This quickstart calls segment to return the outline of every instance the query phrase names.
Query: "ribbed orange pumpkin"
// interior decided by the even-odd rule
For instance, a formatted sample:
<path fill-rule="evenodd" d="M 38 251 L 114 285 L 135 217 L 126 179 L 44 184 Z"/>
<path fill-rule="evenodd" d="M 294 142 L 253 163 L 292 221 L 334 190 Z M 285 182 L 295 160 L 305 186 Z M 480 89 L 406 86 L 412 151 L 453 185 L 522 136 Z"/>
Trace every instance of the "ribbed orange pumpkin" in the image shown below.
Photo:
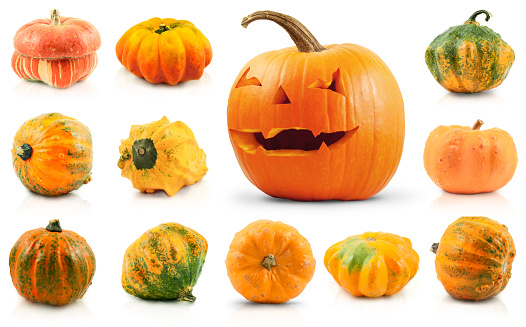
<path fill-rule="evenodd" d="M 96 265 L 94 253 L 84 238 L 74 232 L 62 229 L 58 220 L 52 220 L 46 228 L 38 228 L 24 233 L 15 244 L 10 252 L 9 263 L 12 281 L 19 294 L 29 301 L 57 305 L 64 305 L 82 298 L 92 282 Z"/>
<path fill-rule="evenodd" d="M 15 51 L 12 57 L 12 68 L 19 77 L 31 81 L 41 81 L 51 86 L 62 88 L 66 88 L 79 81 L 87 78 L 94 70 L 98 62 L 96 51 L 100 48 L 101 40 L 99 33 L 93 25 L 81 19 L 66 17 L 60 17 L 58 10 L 54 9 L 51 13 L 51 19 L 37 19 L 21 27 L 15 35 L 14 40 Z"/>
<path fill-rule="evenodd" d="M 121 37 L 116 46 L 116 53 L 119 60 L 128 70 L 137 76 L 143 78 L 152 83 L 166 83 L 172 85 L 185 81 L 198 79 L 202 76 L 205 67 L 209 65 L 212 59 L 212 50 L 208 40 L 191 22 L 184 20 L 152 18 L 136 25 L 131 28 Z"/>
<path fill-rule="evenodd" d="M 11 152 L 14 170 L 22 183 L 30 190 L 41 195 L 54 196 L 64 194 L 77 189 L 91 180 L 91 173 L 93 158 L 91 133 L 87 127 L 73 118 L 57 113 L 51 113 L 41 115 L 27 121 L 20 127 L 15 136 Z"/>
<path fill-rule="evenodd" d="M 432 251 L 436 254 L 435 265 L 438 279 L 450 295 L 460 300 L 481 300 L 491 298 L 505 289 L 511 276 L 511 271 L 516 252 L 513 240 L 506 226 L 486 217 L 461 217 L 446 229 L 439 243 L 432 244 Z"/>
<path fill-rule="evenodd" d="M 512 138 L 507 132 L 498 128 L 493 128 L 485 130 L 479 130 L 483 123 L 480 119 L 471 127 L 454 125 L 450 126 L 440 126 L 431 132 L 426 142 L 424 152 L 424 166 L 428 175 L 436 185 L 448 192 L 463 194 L 471 194 L 495 191 L 506 185 L 512 178 L 517 166 L 518 160 L 516 147 Z"/>
<path fill-rule="evenodd" d="M 414 277 L 418 269 L 419 257 L 408 238 L 398 236 L 394 234 L 379 232 L 368 232 L 361 235 L 352 236 L 331 246 L 326 252 L 324 259 L 324 264 L 337 283 L 354 296 L 378 297 L 397 293 Z"/>
<path fill-rule="evenodd" d="M 397 82 L 386 64 L 373 52 L 359 45 L 347 44 L 322 46 L 302 24 L 292 17 L 268 11 L 248 15 L 241 24 L 245 27 L 254 20 L 265 19 L 276 22 L 289 33 L 296 46 L 261 54 L 248 62 L 237 77 L 231 89 L 228 105 L 228 126 L 231 142 L 238 161 L 246 177 L 259 189 L 271 196 L 299 200 L 361 200 L 369 198 L 382 190 L 394 175 L 401 157 L 404 139 L 404 104 Z"/>
<path fill-rule="evenodd" d="M 300 295 L 314 275 L 315 262 L 310 245 L 306 239 L 293 227 L 284 223 L 267 220 L 258 220 L 248 225 L 235 235 L 226 258 L 227 273 L 234 288 L 249 301 L 260 303 L 284 303 Z"/>

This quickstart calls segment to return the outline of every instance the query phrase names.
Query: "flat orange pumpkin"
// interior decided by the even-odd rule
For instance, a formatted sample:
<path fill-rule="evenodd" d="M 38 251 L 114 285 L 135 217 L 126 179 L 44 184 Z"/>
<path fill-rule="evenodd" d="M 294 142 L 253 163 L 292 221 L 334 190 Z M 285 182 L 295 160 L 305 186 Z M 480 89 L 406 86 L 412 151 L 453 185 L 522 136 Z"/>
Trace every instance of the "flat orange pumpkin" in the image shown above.
<path fill-rule="evenodd" d="M 315 262 L 310 245 L 306 239 L 293 227 L 284 223 L 267 220 L 259 220 L 250 224 L 236 234 L 232 242 L 225 262 L 228 276 L 234 288 L 249 301 L 260 303 L 284 303 L 300 295 L 314 275 Z"/>
<path fill-rule="evenodd" d="M 397 168 L 401 157 L 404 140 L 404 106 L 402 96 L 395 78 L 385 63 L 373 52 L 359 45 L 345 44 L 322 46 L 302 24 L 292 17 L 269 11 L 250 14 L 241 22 L 244 27 L 256 20 L 263 19 L 274 21 L 288 32 L 296 46 L 261 54 L 249 61 L 242 69 L 231 88 L 227 112 L 229 136 L 237 159 L 245 176 L 257 187 L 270 196 L 304 201 L 319 200 L 361 200 L 369 198 L 381 191 L 389 183 Z"/>
<path fill-rule="evenodd" d="M 512 178 L 517 166 L 518 160 L 516 147 L 512 138 L 506 131 L 498 128 L 493 128 L 485 130 L 479 130 L 483 123 L 480 119 L 471 127 L 454 125 L 450 126 L 440 126 L 431 132 L 426 142 L 424 152 L 424 166 L 429 176 L 437 186 L 450 193 L 469 194 L 491 192 L 499 189 L 506 185 Z"/>
<path fill-rule="evenodd" d="M 212 59 L 212 50 L 208 39 L 191 22 L 184 20 L 178 20 L 170 18 L 162 19 L 156 17 L 140 23 L 132 27 L 121 37 L 116 46 L 116 53 L 119 60 L 131 73 L 152 83 L 163 83 L 174 85 L 180 82 L 199 79 L 202 75 L 205 67 L 209 65 Z"/>

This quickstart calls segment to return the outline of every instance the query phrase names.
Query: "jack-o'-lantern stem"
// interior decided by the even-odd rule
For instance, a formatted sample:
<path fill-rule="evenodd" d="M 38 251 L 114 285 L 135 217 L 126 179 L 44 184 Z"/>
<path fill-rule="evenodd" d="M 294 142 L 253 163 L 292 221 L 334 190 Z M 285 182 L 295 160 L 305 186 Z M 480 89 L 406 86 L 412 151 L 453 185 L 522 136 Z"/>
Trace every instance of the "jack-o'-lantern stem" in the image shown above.
<path fill-rule="evenodd" d="M 480 130 L 481 126 L 485 123 L 482 120 L 478 119 L 475 123 L 472 128 L 472 130 Z"/>
<path fill-rule="evenodd" d="M 55 26 L 61 25 L 60 20 L 60 13 L 57 9 L 53 9 L 50 11 L 51 15 L 51 25 L 57 25 Z"/>
<path fill-rule="evenodd" d="M 270 11 L 259 11 L 251 14 L 242 19 L 241 25 L 246 28 L 250 23 L 256 20 L 269 20 L 275 22 L 286 30 L 294 42 L 300 52 L 320 52 L 326 50 L 317 40 L 305 26 L 293 17 L 276 12 Z"/>
<path fill-rule="evenodd" d="M 476 17 L 481 14 L 485 14 L 486 16 L 485 21 L 489 21 L 489 20 L 492 15 L 488 11 L 484 10 L 478 10 L 470 16 L 470 18 L 463 24 L 467 24 L 480 25 L 477 21 L 476 23 Z"/>

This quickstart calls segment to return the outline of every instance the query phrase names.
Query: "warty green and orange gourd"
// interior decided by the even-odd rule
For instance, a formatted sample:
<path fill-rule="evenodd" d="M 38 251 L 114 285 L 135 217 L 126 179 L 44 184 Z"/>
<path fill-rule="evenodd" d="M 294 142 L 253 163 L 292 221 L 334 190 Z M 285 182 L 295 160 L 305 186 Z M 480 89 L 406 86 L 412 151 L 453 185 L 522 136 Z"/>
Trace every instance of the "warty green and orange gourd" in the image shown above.
<path fill-rule="evenodd" d="M 177 223 L 165 223 L 147 231 L 127 248 L 124 257 L 122 269 L 122 287 L 130 294 L 144 299 L 165 300 L 195 301 L 195 297 L 192 293 L 193 288 L 196 284 L 203 267 L 208 248 L 208 244 L 204 237 L 194 230 Z"/>
<path fill-rule="evenodd" d="M 91 283 L 95 272 L 96 263 L 94 253 L 84 238 L 72 231 L 62 230 L 58 219 L 50 221 L 46 228 L 39 228 L 25 232 L 20 237 L 11 250 L 9 258 L 9 264 L 12 281 L 19 294 L 28 301 L 56 305 L 65 305 L 83 297 Z"/>
<path fill-rule="evenodd" d="M 90 131 L 85 125 L 73 118 L 57 113 L 52 113 L 41 115 L 24 122 L 15 135 L 12 150 L 12 160 L 14 169 L 20 181 L 31 191 L 45 196 L 55 196 L 67 193 L 77 189 L 91 180 L 91 173 L 93 162 L 92 140 Z"/>
<path fill-rule="evenodd" d="M 511 235 L 506 226 L 486 217 L 461 217 L 449 226 L 444 233 L 439 243 L 434 243 L 431 249 L 436 255 L 435 264 L 437 277 L 447 292 L 455 298 L 462 300 L 473 300 L 477 301 L 490 298 L 498 294 L 505 289 L 511 277 L 512 264 L 516 254 L 515 246 Z"/>

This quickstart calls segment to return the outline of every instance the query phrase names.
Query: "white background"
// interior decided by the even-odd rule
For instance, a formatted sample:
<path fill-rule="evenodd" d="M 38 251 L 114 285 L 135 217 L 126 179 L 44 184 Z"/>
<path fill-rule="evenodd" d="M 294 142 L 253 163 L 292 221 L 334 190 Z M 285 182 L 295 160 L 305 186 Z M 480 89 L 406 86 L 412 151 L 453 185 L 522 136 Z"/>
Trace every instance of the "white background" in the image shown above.
<path fill-rule="evenodd" d="M 526 140 L 524 95 L 526 75 L 523 1 L 304 1 L 29 1 L 4 3 L 0 36 L 0 97 L 2 105 L 2 127 L 0 133 L 1 226 L 0 251 L 0 321 L 2 326 L 122 324 L 236 326 L 318 326 L 322 324 L 410 325 L 478 325 L 492 323 L 516 325 L 525 321 L 523 300 L 526 287 L 526 234 L 524 193 Z M 270 22 L 257 21 L 245 29 L 240 26 L 241 18 L 257 10 L 275 10 L 296 17 L 309 28 L 322 44 L 356 43 L 370 48 L 386 62 L 397 79 L 404 97 L 406 113 L 406 138 L 403 156 L 397 173 L 385 190 L 367 201 L 302 203 L 268 197 L 248 182 L 238 166 L 227 135 L 226 108 L 229 90 L 238 72 L 248 60 L 262 52 L 291 46 L 292 42 L 280 27 Z M 251 222 L 263 218 L 282 221 L 296 227 L 311 243 L 317 263 L 315 277 L 299 297 L 283 305 L 258 305 L 249 303 L 231 287 L 224 264 L 229 245 L 235 233 Z M 509 286 L 494 299 L 477 303 L 457 301 L 448 296 L 436 278 L 430 244 L 438 241 L 448 225 L 462 215 L 485 215 L 506 224 L 514 238 L 518 252 Z M 11 282 L 8 265 L 8 253 L 15 242 L 24 231 L 45 226 L 51 218 L 60 218 L 63 228 L 75 231 L 86 238 L 96 255 L 97 269 L 93 282 L 83 299 L 62 308 L 30 303 L 19 296 Z M 427 176 L 422 161 L 424 143 L 430 131 L 439 125 L 471 125 L 479 118 L 486 122 L 483 128 L 500 127 L 513 136 L 519 152 L 519 166 L 513 179 L 505 188 L 491 194 L 464 196 L 443 193 Z M 23 187 L 13 171 L 10 151 L 14 135 L 21 124 L 28 119 L 46 112 L 58 112 L 74 117 L 89 127 L 92 133 L 94 153 L 93 181 L 77 191 L 54 199 L 32 194 Z M 196 303 L 144 301 L 129 295 L 120 286 L 121 265 L 125 248 L 146 230 L 164 222 L 183 223 L 199 232 L 209 241 L 209 250 L 203 272 L 194 292 Z M 20 26 L 36 18 L 46 18 L 51 8 L 58 8 L 62 15 L 82 18 L 94 24 L 102 35 L 98 66 L 90 78 L 65 90 L 20 80 L 11 70 L 12 38 Z M 121 177 L 117 166 L 119 141 L 128 137 L 130 126 L 160 119 L 164 114 L 172 121 L 180 120 L 189 125 L 206 154 L 209 171 L 202 181 L 168 198 L 163 192 L 145 196 L 132 188 L 130 181 Z M 500 34 L 515 50 L 516 60 L 506 81 L 498 89 L 473 95 L 452 95 L 436 83 L 425 65 L 424 52 L 431 41 L 450 26 L 462 24 L 475 10 L 488 9 L 494 16 L 487 24 L 480 15 L 478 20 Z M 132 75 L 117 60 L 113 46 L 129 27 L 155 16 L 185 19 L 194 23 L 210 40 L 214 53 L 212 62 L 201 79 L 174 86 L 151 84 Z M 336 284 L 323 265 L 323 255 L 329 246 L 345 238 L 366 231 L 385 231 L 409 237 L 420 256 L 420 270 L 412 281 L 397 295 L 375 299 L 354 298 Z"/>

